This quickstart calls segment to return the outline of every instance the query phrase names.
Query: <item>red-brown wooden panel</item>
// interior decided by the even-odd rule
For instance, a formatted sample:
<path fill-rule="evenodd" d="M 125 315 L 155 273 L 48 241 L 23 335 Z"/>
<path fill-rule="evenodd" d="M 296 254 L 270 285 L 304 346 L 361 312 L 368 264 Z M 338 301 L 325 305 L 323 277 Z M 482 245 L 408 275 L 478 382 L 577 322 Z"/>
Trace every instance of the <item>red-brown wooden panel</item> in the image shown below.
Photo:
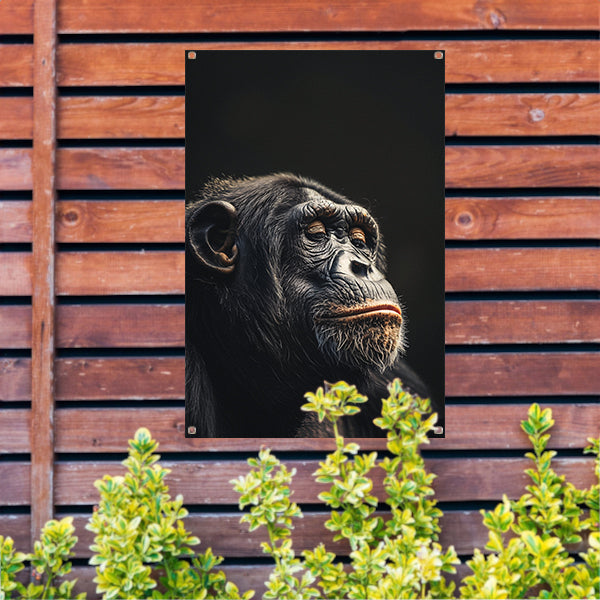
<path fill-rule="evenodd" d="M 600 248 L 520 248 L 446 249 L 446 291 L 570 290 L 600 290 Z M 184 253 L 179 251 L 115 252 L 62 252 L 57 258 L 57 294 L 64 295 L 161 294 L 184 294 Z M 0 293 L 4 295 L 31 295 L 30 254 L 17 252 L 1 254 L 0 261 L 9 277 L 0 280 Z"/>
<path fill-rule="evenodd" d="M 407 0 L 371 0 L 367 3 L 359 3 L 348 0 L 330 0 L 325 4 L 316 0 L 289 0 L 283 4 L 267 0 L 254 0 L 251 11 L 243 2 L 195 0 L 173 4 L 166 11 L 161 0 L 120 0 L 100 0 L 84 4 L 76 0 L 63 0 L 58 6 L 59 29 L 60 33 L 105 32 L 212 32 L 315 31 L 377 31 L 503 29 L 594 29 L 597 25 L 597 7 L 592 0 L 573 0 L 568 4 L 547 2 L 541 11 L 537 1 L 499 0 L 493 3 L 474 3 L 470 0 L 434 0 L 418 3 Z"/>
<path fill-rule="evenodd" d="M 11 296 L 31 296 L 31 276 L 32 260 L 31 253 L 21 252 L 5 252 L 0 254 L 0 266 L 3 275 L 0 279 L 0 295 Z"/>
<path fill-rule="evenodd" d="M 450 94 L 446 96 L 445 126 L 447 136 L 532 135 L 584 135 L 600 134 L 600 94 L 560 94 L 550 93 L 548 94 Z"/>
<path fill-rule="evenodd" d="M 33 0 L 3 0 L 0 4 L 0 34 L 29 34 L 33 33 Z"/>
<path fill-rule="evenodd" d="M 508 352 L 506 353 L 456 354 L 447 354 L 445 359 L 447 396 L 492 396 L 515 395 L 534 396 L 553 395 L 600 394 L 600 371 L 598 367 L 598 352 L 517 353 Z"/>
<path fill-rule="evenodd" d="M 31 467 L 29 462 L 23 461 L 12 461 L 10 462 L 0 462 L 0 481 L 2 481 L 2 506 L 26 506 L 30 504 L 31 498 L 31 490 L 30 481 Z"/>
<path fill-rule="evenodd" d="M 56 327 L 56 346 L 60 348 L 177 347 L 184 347 L 184 305 L 151 304 L 119 304 L 99 305 L 84 305 L 61 305 L 57 306 Z M 31 348 L 31 307 L 24 305 L 0 305 L 0 348 Z"/>
<path fill-rule="evenodd" d="M 593 145 L 556 145 L 528 146 L 450 146 L 446 148 L 446 188 L 506 187 L 586 187 L 600 185 L 600 177 L 597 165 L 600 158 L 600 147 Z M 63 148 L 58 150 L 58 188 L 68 190 L 103 189 L 184 189 L 184 148 Z M 23 161 L 23 151 L 10 150 L 6 152 L 20 152 L 18 160 Z"/>
<path fill-rule="evenodd" d="M 600 301 L 559 300 L 549 301 L 499 301 L 471 302 L 467 301 L 447 302 L 445 306 L 445 328 L 447 344 L 554 343 L 600 342 Z"/>
<path fill-rule="evenodd" d="M 251 557 L 259 555 L 261 542 L 266 541 L 266 533 L 264 527 L 254 532 L 248 532 L 248 525 L 240 522 L 241 512 L 223 512 L 204 514 L 191 514 L 183 521 L 186 529 L 201 538 L 200 549 L 210 547 L 216 555 L 227 557 Z M 488 540 L 488 531 L 482 523 L 482 515 L 476 510 L 446 511 L 440 521 L 441 532 L 439 541 L 444 548 L 453 545 L 459 555 L 472 554 L 475 547 L 483 550 Z M 333 542 L 333 533 L 328 531 L 325 526 L 325 521 L 331 516 L 327 512 L 303 512 L 303 518 L 293 520 L 294 529 L 292 533 L 293 547 L 297 553 L 306 549 L 312 549 L 322 542 L 328 551 L 334 552 L 339 556 L 349 556 L 351 546 L 345 541 Z M 29 521 L 29 515 L 0 515 L 0 530 L 14 539 L 16 548 L 20 551 L 30 551 L 30 542 L 22 534 Z M 84 529 L 91 515 L 78 513 L 72 515 L 78 541 L 73 549 L 77 558 L 89 558 L 91 554 L 90 547 L 94 539 L 94 534 Z M 569 547 L 574 551 L 584 551 L 585 543 Z M 377 511 L 376 515 L 385 518 L 390 514 L 385 511 Z"/>
<path fill-rule="evenodd" d="M 452 353 L 446 355 L 445 389 L 447 397 L 486 396 L 598 395 L 600 391 L 600 375 L 597 352 L 560 352 Z M 57 359 L 56 368 L 56 400 L 180 399 L 184 398 L 184 358 L 164 357 L 128 358 Z M 30 376 L 30 360 L 25 358 L 0 359 L 0 400 L 29 400 L 31 395 Z"/>
<path fill-rule="evenodd" d="M 106 97 L 61 97 L 58 106 L 58 138 L 78 138 L 182 138 L 184 134 L 184 96 L 108 96 Z"/>
<path fill-rule="evenodd" d="M 438 475 L 433 484 L 438 501 L 501 500 L 503 493 L 510 498 L 519 497 L 530 480 L 523 471 L 531 465 L 531 460 L 520 458 L 457 458 L 453 459 L 426 459 L 426 469 Z M 163 465 L 172 471 L 165 479 L 172 495 L 182 494 L 187 504 L 237 504 L 240 496 L 232 490 L 231 480 L 247 472 L 248 467 L 244 461 L 217 460 L 183 463 L 164 461 Z M 56 464 L 56 505 L 90 505 L 98 502 L 98 492 L 92 483 L 106 474 L 122 474 L 124 469 L 119 463 L 99 462 L 60 462 Z M 291 487 L 294 491 L 294 501 L 301 503 L 318 503 L 318 494 L 326 489 L 325 485 L 316 483 L 312 475 L 319 465 L 317 460 L 291 460 L 286 462 L 289 468 L 297 468 L 297 474 Z M 578 487 L 590 487 L 595 481 L 592 458 L 560 458 L 553 461 L 554 469 Z M 373 473 L 375 496 L 382 497 L 382 469 Z M 22 504 L 18 497 L 11 493 L 10 484 L 7 496 Z"/>
<path fill-rule="evenodd" d="M 587 238 L 598 239 L 600 235 L 600 197 L 541 197 L 519 198 L 463 198 L 446 198 L 445 207 L 445 239 L 454 240 L 505 239 L 579 239 Z"/>
<path fill-rule="evenodd" d="M 22 349 L 31 347 L 31 322 L 32 314 L 30 305 L 0 305 L 0 348 L 7 349 Z"/>
<path fill-rule="evenodd" d="M 446 303 L 446 344 L 543 343 L 600 342 L 600 302 L 572 300 L 538 301 L 460 301 Z M 160 304 L 87 305 L 61 305 L 57 307 L 56 343 L 59 348 L 181 347 L 184 343 L 184 306 Z M 29 348 L 31 344 L 31 307 L 26 305 L 0 305 L 0 348 Z M 112 323 L 108 329 L 105 323 Z"/>
<path fill-rule="evenodd" d="M 104 43 L 82 44 L 62 44 L 58 49 L 58 83 L 63 86 L 128 85 L 184 85 L 184 52 L 192 46 L 196 49 L 330 49 L 445 50 L 446 82 L 451 83 L 473 83 L 551 81 L 597 81 L 600 44 L 593 40 L 531 40 L 489 41 L 428 41 L 318 42 L 254 42 L 154 43 L 116 44 Z"/>
<path fill-rule="evenodd" d="M 32 238 L 31 217 L 31 201 L 0 201 L 0 243 L 8 243 L 31 242 Z"/>
<path fill-rule="evenodd" d="M 33 103 L 31 98 L 25 97 L 0 97 L 0 140 L 31 139 L 33 132 Z"/>
<path fill-rule="evenodd" d="M 445 254 L 446 258 L 446 270 L 445 279 L 446 291 L 462 291 L 539 290 L 600 290 L 600 248 L 577 248 L 521 248 L 447 249 Z"/>
<path fill-rule="evenodd" d="M 446 136 L 501 135 L 581 135 L 600 134 L 600 96 L 596 94 L 451 94 L 446 96 Z M 119 96 L 89 97 L 63 97 L 59 99 L 58 138 L 177 138 L 184 136 L 184 98 L 180 96 Z M 20 118 L 18 124 L 6 119 L 4 132 L 0 122 L 0 135 L 15 139 L 27 137 L 31 118 L 27 112 L 29 99 L 23 98 L 5 98 L 6 110 Z M 4 102 L 0 97 L 0 109 Z"/>
<path fill-rule="evenodd" d="M 1 414 L 0 423 L 0 454 L 30 453 L 31 449 L 30 427 L 31 419 L 31 411 L 28 409 L 4 409 Z M 2 504 L 2 500 L 0 495 L 0 507 Z M 27 531 L 27 536 L 29 536 L 29 531 Z M 2 535 L 8 535 L 3 532 Z"/>
<path fill-rule="evenodd" d="M 184 294 L 184 253 L 173 251 L 140 251 L 138 252 L 64 252 L 59 255 L 57 261 L 57 295 L 63 295 L 162 294 Z"/>
<path fill-rule="evenodd" d="M 106 202 L 96 201 L 62 201 L 58 202 L 57 221 L 57 238 L 59 242 L 133 242 L 137 241 L 150 242 L 184 242 L 184 200 L 161 200 L 121 201 L 115 200 Z"/>
<path fill-rule="evenodd" d="M 446 240 L 511 239 L 598 239 L 600 228 L 600 199 L 596 197 L 549 197 L 499 198 L 451 197 L 446 199 Z M 58 202 L 57 221 L 57 241 L 65 242 L 184 242 L 184 203 L 180 200 L 91 201 L 87 200 L 64 200 Z M 27 201 L 0 201 L 0 243 L 31 242 L 31 203 Z"/>
<path fill-rule="evenodd" d="M 107 408 L 85 409 L 61 409 L 56 412 L 57 433 L 56 437 L 57 451 L 63 453 L 96 452 L 123 452 L 138 427 L 147 427 L 159 443 L 161 452 L 209 451 L 258 451 L 263 444 L 274 450 L 335 450 L 334 440 L 324 438 L 302 439 L 293 438 L 251 439 L 201 439 L 184 437 L 184 408 L 145 408 L 142 416 L 137 409 L 113 409 Z M 446 410 L 446 438 L 432 439 L 429 448 L 436 450 L 484 449 L 530 449 L 530 444 L 519 423 L 527 417 L 527 406 L 510 404 L 487 405 L 447 405 Z M 587 438 L 597 436 L 600 419 L 600 404 L 572 403 L 551 406 L 556 424 L 552 429 L 551 448 L 583 448 L 588 444 Z M 361 448 L 385 449 L 385 440 L 359 440 Z"/>
<path fill-rule="evenodd" d="M 31 87 L 33 84 L 33 46 L 30 44 L 0 44 L 0 87 Z"/>
<path fill-rule="evenodd" d="M 32 178 L 32 150 L 28 148 L 0 148 L 0 189 L 5 190 L 31 190 L 33 181 Z"/>
<path fill-rule="evenodd" d="M 446 146 L 445 156 L 446 188 L 531 187 L 587 187 L 600 185 L 600 171 L 598 167 L 600 160 L 600 146 L 594 145 L 495 146 Z"/>

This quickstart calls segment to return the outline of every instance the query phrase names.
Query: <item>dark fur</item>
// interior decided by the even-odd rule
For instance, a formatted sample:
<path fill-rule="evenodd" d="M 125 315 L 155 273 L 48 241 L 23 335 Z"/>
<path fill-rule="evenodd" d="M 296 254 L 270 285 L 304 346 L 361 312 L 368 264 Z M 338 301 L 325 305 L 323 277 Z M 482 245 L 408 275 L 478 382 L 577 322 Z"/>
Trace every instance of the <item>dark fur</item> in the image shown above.
<path fill-rule="evenodd" d="M 390 284 L 377 274 L 385 272 L 384 249 L 375 223 L 365 210 L 314 181 L 287 174 L 237 180 L 216 180 L 208 184 L 186 211 L 186 425 L 194 425 L 201 437 L 278 437 L 330 435 L 330 431 L 301 410 L 305 392 L 314 390 L 325 381 L 346 380 L 370 398 L 356 417 L 344 419 L 341 430 L 347 436 L 370 437 L 383 435 L 371 422 L 380 413 L 380 398 L 387 396 L 386 384 L 399 376 L 407 388 L 421 395 L 428 395 L 424 384 L 399 356 L 402 334 L 396 321 L 355 319 L 341 329 L 336 319 L 324 319 L 339 307 L 360 305 L 370 299 L 398 302 Z M 307 237 L 297 217 L 319 203 L 322 196 L 334 212 L 338 210 L 373 232 L 373 248 L 360 250 L 339 234 L 323 251 Z M 217 205 L 218 223 L 203 238 L 197 231 L 206 225 L 205 208 L 213 201 L 225 202 L 238 217 L 230 225 Z M 209 239 L 209 262 L 215 259 L 215 268 L 200 261 L 202 240 Z M 211 252 L 221 246 L 222 252 Z"/>

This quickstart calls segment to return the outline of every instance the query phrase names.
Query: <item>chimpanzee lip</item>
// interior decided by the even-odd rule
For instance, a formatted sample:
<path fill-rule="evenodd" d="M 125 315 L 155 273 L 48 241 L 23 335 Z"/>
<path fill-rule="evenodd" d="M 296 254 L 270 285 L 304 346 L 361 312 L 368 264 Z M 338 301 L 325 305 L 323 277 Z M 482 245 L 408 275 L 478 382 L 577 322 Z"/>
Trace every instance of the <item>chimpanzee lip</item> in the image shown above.
<path fill-rule="evenodd" d="M 384 316 L 398 318 L 402 319 L 402 311 L 398 305 L 391 303 L 371 303 L 367 304 L 363 304 L 351 307 L 341 307 L 333 309 L 331 312 L 317 316 L 317 320 L 351 319 L 372 316 Z"/>

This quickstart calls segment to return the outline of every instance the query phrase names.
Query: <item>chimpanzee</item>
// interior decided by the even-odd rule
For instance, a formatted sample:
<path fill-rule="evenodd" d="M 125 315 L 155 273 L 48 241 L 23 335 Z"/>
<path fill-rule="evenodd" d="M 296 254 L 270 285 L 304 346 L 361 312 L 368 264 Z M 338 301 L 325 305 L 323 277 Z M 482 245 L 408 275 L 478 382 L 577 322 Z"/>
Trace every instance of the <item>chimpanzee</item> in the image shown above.
<path fill-rule="evenodd" d="M 426 397 L 427 388 L 400 356 L 404 349 L 404 316 L 396 294 L 386 278 L 384 249 L 378 225 L 367 210 L 311 179 L 285 173 L 238 179 L 214 179 L 207 184 L 186 209 L 186 429 L 195 425 L 198 437 L 316 437 L 330 435 L 329 428 L 300 410 L 305 394 L 327 381 L 345 380 L 370 398 L 357 416 L 343 418 L 339 431 L 350 437 L 374 437 L 384 435 L 371 421 L 380 414 L 381 398 L 387 396 L 387 382 L 398 376 L 408 390 Z"/>

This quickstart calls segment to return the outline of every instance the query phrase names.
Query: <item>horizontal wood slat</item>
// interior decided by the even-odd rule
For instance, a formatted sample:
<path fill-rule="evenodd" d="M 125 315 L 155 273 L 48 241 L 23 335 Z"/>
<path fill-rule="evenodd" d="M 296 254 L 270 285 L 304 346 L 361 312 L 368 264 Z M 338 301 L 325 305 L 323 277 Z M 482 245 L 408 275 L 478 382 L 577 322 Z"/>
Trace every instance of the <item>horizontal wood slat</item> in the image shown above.
<path fill-rule="evenodd" d="M 598 239 L 600 235 L 600 197 L 502 197 L 496 198 L 450 197 L 445 200 L 445 236 L 449 240 L 522 239 Z M 171 243 L 184 241 L 184 204 L 182 200 L 132 200 L 128 201 L 65 200 L 57 202 L 57 242 L 91 243 L 108 242 L 160 242 Z M 31 201 L 0 201 L 0 243 L 31 242 Z"/>
<path fill-rule="evenodd" d="M 596 395 L 600 394 L 600 375 L 597 352 L 560 352 L 452 353 L 446 355 L 445 391 L 447 397 L 478 396 L 491 396 Z M 110 358 L 58 359 L 56 365 L 56 400 L 182 399 L 184 395 L 184 359 L 177 357 L 159 357 L 135 358 Z M 0 401 L 29 400 L 31 395 L 30 374 L 30 358 L 1 358 L 0 363 Z"/>
<path fill-rule="evenodd" d="M 446 146 L 445 155 L 446 188 L 529 187 L 587 187 L 600 185 L 600 171 L 597 167 L 600 162 L 600 146 L 594 145 L 504 146 L 464 146 Z"/>
<path fill-rule="evenodd" d="M 446 136 L 470 136 L 579 135 L 600 134 L 600 94 L 447 94 L 446 99 L 445 122 Z M 182 138 L 185 133 L 183 96 L 87 96 L 83 97 L 62 97 L 58 99 L 57 134 L 59 139 Z M 4 117 L 0 122 L 0 139 L 32 139 L 32 100 L 26 97 L 0 98 L 0 113 Z"/>
<path fill-rule="evenodd" d="M 499 501 L 504 493 L 510 498 L 518 498 L 530 480 L 523 471 L 530 467 L 531 461 L 524 458 L 430 458 L 425 460 L 427 469 L 438 475 L 433 484 L 438 501 Z M 239 497 L 233 490 L 230 481 L 247 472 L 248 467 L 244 461 L 223 460 L 182 463 L 164 460 L 161 464 L 172 471 L 165 479 L 172 495 L 182 494 L 187 505 L 199 504 L 204 505 L 218 504 L 237 505 Z M 125 472 L 120 463 L 103 461 L 95 462 L 56 462 L 55 469 L 55 501 L 57 505 L 92 505 L 98 502 L 98 492 L 92 484 L 105 474 L 117 475 Z M 29 504 L 28 485 L 29 464 L 24 462 L 0 463 L 0 474 L 4 483 L 3 494 L 7 506 L 21 506 Z M 285 465 L 298 471 L 291 488 L 294 492 L 294 500 L 299 503 L 319 503 L 318 494 L 327 488 L 315 482 L 312 475 L 319 465 L 318 460 L 288 460 Z M 552 462 L 556 472 L 563 475 L 577 487 L 590 487 L 595 481 L 592 458 L 557 458 Z M 373 472 L 374 493 L 378 498 L 383 496 L 382 480 L 383 470 Z"/>
<path fill-rule="evenodd" d="M 0 87 L 31 87 L 33 84 L 33 44 L 0 44 Z"/>
<path fill-rule="evenodd" d="M 445 198 L 445 237 L 449 240 L 518 239 L 600 239 L 600 198 L 585 197 L 479 198 Z"/>
<path fill-rule="evenodd" d="M 536 1 L 498 0 L 493 3 L 474 3 L 470 0 L 434 0 L 416 4 L 410 0 L 373 0 L 357 3 L 350 0 L 331 0 L 325 5 L 317 0 L 288 0 L 284 5 L 267 0 L 255 0 L 249 12 L 245 4 L 229 0 L 223 1 L 191 0 L 182 4 L 174 4 L 167 12 L 161 0 L 148 0 L 142 4 L 139 0 L 100 0 L 83 6 L 76 0 L 64 0 L 59 4 L 58 19 L 60 33 L 101 32 L 227 32 L 298 31 L 375 31 L 505 29 L 594 29 L 597 25 L 597 10 L 592 0 L 574 0 L 568 5 L 545 4 L 543 12 Z"/>
<path fill-rule="evenodd" d="M 447 292 L 470 291 L 585 290 L 598 291 L 600 287 L 600 248 L 576 248 L 519 248 L 447 249 L 445 283 Z M 180 251 L 122 252 L 61 252 L 57 258 L 57 295 L 167 294 L 184 294 L 184 253 Z M 30 265 L 31 257 L 29 253 L 11 252 L 0 255 L 0 260 L 9 277 L 0 280 L 0 293 L 4 295 L 26 296 L 31 294 Z"/>
<path fill-rule="evenodd" d="M 535 82 L 542 81 L 598 81 L 597 68 L 600 44 L 593 40 L 434 41 L 314 42 L 208 42 L 192 44 L 197 50 L 246 49 L 325 49 L 446 50 L 445 73 L 447 83 Z M 84 44 L 61 44 L 58 49 L 57 77 L 60 86 L 95 86 L 184 85 L 184 51 L 190 48 L 190 43 L 132 43 L 124 44 L 104 43 Z"/>
<path fill-rule="evenodd" d="M 600 177 L 597 165 L 600 158 L 600 147 L 593 145 L 554 145 L 528 146 L 447 146 L 446 151 L 446 188 L 511 187 L 587 187 L 600 185 Z M 60 148 L 57 152 L 57 187 L 64 190 L 141 189 L 184 189 L 184 148 L 111 148 Z M 31 190 L 31 149 L 0 149 L 0 166 L 3 187 L 8 190 Z"/>
<path fill-rule="evenodd" d="M 600 301 L 580 301 L 576 300 L 560 301 L 535 301 L 491 301 L 481 302 L 459 301 L 447 302 L 445 306 L 445 328 L 447 344 L 475 344 L 558 343 L 600 342 Z"/>
<path fill-rule="evenodd" d="M 264 445 L 276 451 L 312 450 L 331 451 L 335 449 L 334 440 L 324 438 L 302 439 L 291 438 L 251 439 L 201 439 L 184 437 L 184 408 L 153 408 L 145 407 L 142 414 L 136 408 L 90 408 L 58 409 L 55 414 L 56 422 L 56 452 L 65 453 L 96 452 L 125 452 L 128 440 L 132 438 L 137 428 L 143 425 L 148 428 L 159 443 L 161 452 L 215 451 L 256 452 Z M 449 405 L 445 411 L 446 437 L 434 439 L 424 450 L 462 450 L 469 449 L 490 450 L 501 449 L 505 450 L 530 449 L 530 444 L 519 423 L 526 418 L 527 407 L 519 404 L 490 405 Z M 555 422 L 548 447 L 555 449 L 580 449 L 586 447 L 588 438 L 597 436 L 600 419 L 600 403 L 576 403 L 547 405 L 542 402 L 542 408 L 551 407 Z M 30 411 L 26 409 L 5 410 L 0 427 L 0 453 L 30 453 Z M 362 449 L 385 449 L 385 439 L 358 440 Z"/>
<path fill-rule="evenodd" d="M 234 557 L 254 557 L 260 552 L 260 543 L 267 540 L 267 535 L 263 528 L 254 532 L 248 532 L 248 525 L 239 521 L 243 512 L 221 512 L 209 514 L 189 514 L 183 522 L 186 529 L 201 539 L 200 549 L 211 547 L 214 553 L 227 558 Z M 471 555 L 475 547 L 483 551 L 488 539 L 488 531 L 482 522 L 482 515 L 476 510 L 446 511 L 440 522 L 441 531 L 439 543 L 444 547 L 453 545 L 459 555 Z M 328 551 L 334 552 L 339 556 L 349 556 L 351 546 L 345 541 L 333 542 L 333 533 L 325 529 L 325 521 L 330 517 L 329 513 L 304 511 L 303 518 L 294 520 L 292 533 L 293 547 L 297 553 L 306 549 L 312 549 L 322 542 Z M 13 515 L 10 519 L 0 514 L 0 530 L 12 537 L 19 551 L 30 551 L 29 542 L 20 532 L 29 523 L 29 515 Z M 84 529 L 91 515 L 78 513 L 71 515 L 78 541 L 73 548 L 76 558 L 89 558 L 91 554 L 89 547 L 93 542 L 95 534 Z M 583 551 L 585 545 L 581 543 L 570 547 L 572 551 Z M 385 518 L 390 514 L 385 511 L 376 511 L 376 515 Z"/>
<path fill-rule="evenodd" d="M 434 0 L 419 5 L 407 0 L 373 0 L 368 3 L 358 3 L 347 0 L 331 0 L 325 5 L 317 1 L 291 0 L 282 5 L 266 0 L 255 1 L 252 12 L 242 3 L 195 0 L 173 5 L 167 12 L 160 0 L 152 0 L 142 3 L 138 0 L 103 0 L 83 5 L 76 0 L 63 0 L 58 7 L 58 33 L 100 33 L 195 32 L 386 31 L 427 30 L 548 29 L 594 29 L 597 24 L 597 13 L 592 0 L 574 0 L 568 4 L 549 4 L 541 11 L 536 1 L 499 0 L 492 5 L 488 3 L 474 3 L 470 0 Z M 27 34 L 33 31 L 32 0 L 4 0 L 0 13 L 0 34 Z"/>
<path fill-rule="evenodd" d="M 446 267 L 445 288 L 447 292 L 455 291 L 548 290 L 591 290 L 598 291 L 600 287 L 600 248 L 501 248 L 467 249 L 452 248 L 446 250 Z"/>
<path fill-rule="evenodd" d="M 447 136 L 587 135 L 600 134 L 600 94 L 555 94 L 446 94 L 445 127 Z M 185 135 L 184 96 L 115 96 L 62 97 L 58 99 L 57 134 L 60 139 L 181 138 Z M 0 113 L 4 117 L 0 122 L 0 139 L 32 139 L 32 100 L 26 97 L 0 98 Z"/>
<path fill-rule="evenodd" d="M 447 136 L 486 136 L 497 135 L 501 136 L 542 135 L 585 135 L 600 134 L 600 94 L 557 94 L 447 94 L 445 101 L 445 124 Z"/>
<path fill-rule="evenodd" d="M 27 140 L 32 139 L 33 133 L 33 99 L 28 97 L 0 97 L 0 140 Z"/>
<path fill-rule="evenodd" d="M 600 301 L 559 300 L 531 301 L 454 301 L 446 303 L 446 344 L 474 344 L 563 343 L 600 342 Z M 57 306 L 56 345 L 61 348 L 184 347 L 184 304 L 129 304 L 87 305 L 61 305 Z M 31 346 L 31 307 L 27 305 L 0 305 L 0 348 L 25 349 Z"/>
<path fill-rule="evenodd" d="M 446 396 L 492 396 L 515 395 L 532 396 L 555 395 L 600 394 L 600 375 L 597 352 L 585 352 L 569 353 L 563 352 L 529 353 L 523 354 L 512 352 L 505 353 L 457 354 L 447 354 L 445 359 L 446 373 Z"/>

